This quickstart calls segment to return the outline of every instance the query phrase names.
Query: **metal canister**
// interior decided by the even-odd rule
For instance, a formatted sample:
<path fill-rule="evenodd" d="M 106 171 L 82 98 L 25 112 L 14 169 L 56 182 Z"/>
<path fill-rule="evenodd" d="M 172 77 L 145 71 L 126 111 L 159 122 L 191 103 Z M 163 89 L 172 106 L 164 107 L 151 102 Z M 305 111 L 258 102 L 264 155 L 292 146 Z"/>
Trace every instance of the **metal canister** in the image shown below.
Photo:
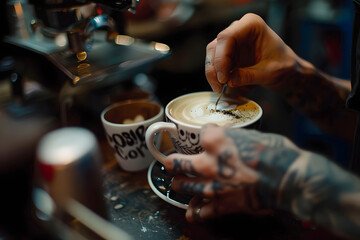
<path fill-rule="evenodd" d="M 58 210 L 65 206 L 71 200 L 75 200 L 82 204 L 103 218 L 107 218 L 105 201 L 103 195 L 101 171 L 102 165 L 102 160 L 98 145 L 97 140 L 93 133 L 86 129 L 77 127 L 69 127 L 59 129 L 49 133 L 42 138 L 39 144 L 37 151 L 38 182 L 41 188 L 48 193 L 55 203 Z"/>

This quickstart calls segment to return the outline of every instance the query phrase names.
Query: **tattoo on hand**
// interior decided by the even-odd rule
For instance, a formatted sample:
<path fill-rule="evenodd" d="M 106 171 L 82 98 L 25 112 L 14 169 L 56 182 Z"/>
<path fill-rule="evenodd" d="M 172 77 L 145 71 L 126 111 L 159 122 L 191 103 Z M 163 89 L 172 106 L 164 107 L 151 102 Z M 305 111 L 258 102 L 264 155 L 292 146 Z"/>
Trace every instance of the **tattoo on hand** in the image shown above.
<path fill-rule="evenodd" d="M 260 173 L 259 178 L 258 189 L 259 201 L 263 207 L 270 207 L 275 205 L 276 195 L 283 177 L 293 162 L 299 157 L 299 152 L 293 149 L 285 147 L 283 137 L 275 134 L 264 134 L 253 130 L 247 131 L 231 131 L 227 130 L 226 133 L 234 142 L 241 160 L 246 164 L 256 170 Z"/>
<path fill-rule="evenodd" d="M 202 182 L 191 182 L 181 181 L 179 184 L 179 189 L 180 191 L 192 194 L 209 195 L 211 195 L 216 196 L 216 195 L 229 190 L 235 190 L 240 188 L 241 187 L 246 187 L 250 184 L 246 183 L 242 183 L 234 184 L 226 182 L 219 181 L 217 180 L 213 180 L 208 186 L 208 191 L 206 194 L 206 184 Z"/>
<path fill-rule="evenodd" d="M 195 170 L 194 166 L 192 164 L 191 160 L 183 159 L 174 159 L 173 163 L 174 161 L 173 171 L 176 172 L 188 173 L 193 175 L 200 176 L 201 174 Z"/>
<path fill-rule="evenodd" d="M 211 187 L 211 191 L 212 189 L 214 193 L 217 194 L 226 190 L 232 190 L 237 189 L 241 187 L 245 187 L 250 184 L 246 183 L 244 183 L 242 182 L 237 184 L 233 184 L 226 182 L 224 182 L 216 180 L 212 183 Z"/>
<path fill-rule="evenodd" d="M 202 183 L 188 182 L 180 182 L 179 185 L 180 191 L 193 194 L 204 194 L 205 186 L 206 185 Z"/>
<path fill-rule="evenodd" d="M 235 176 L 236 172 L 236 170 L 234 166 L 230 163 L 230 161 L 233 156 L 232 152 L 229 150 L 225 150 L 225 151 L 221 153 L 218 157 L 218 167 L 219 175 L 224 178 L 227 179 L 229 179 Z"/>

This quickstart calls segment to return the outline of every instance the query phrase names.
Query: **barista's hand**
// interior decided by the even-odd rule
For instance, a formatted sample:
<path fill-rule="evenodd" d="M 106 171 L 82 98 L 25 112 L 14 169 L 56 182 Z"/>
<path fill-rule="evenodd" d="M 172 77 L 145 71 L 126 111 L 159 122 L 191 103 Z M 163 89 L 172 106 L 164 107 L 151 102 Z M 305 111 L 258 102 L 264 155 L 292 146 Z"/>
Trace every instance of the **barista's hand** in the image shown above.
<path fill-rule="evenodd" d="M 227 83 L 231 87 L 238 87 L 248 85 L 262 85 L 269 88 L 280 80 L 282 75 L 286 74 L 296 68 L 297 64 L 301 60 L 282 40 L 276 33 L 267 26 L 263 19 L 254 14 L 247 14 L 239 20 L 234 22 L 227 28 L 218 34 L 215 40 L 208 44 L 207 49 L 205 65 L 205 71 L 207 79 L 212 88 L 215 92 L 219 92 L 223 84 Z"/>
<path fill-rule="evenodd" d="M 330 76 L 322 72 L 309 62 L 296 55 L 290 47 L 286 45 L 278 35 L 258 16 L 254 14 L 247 14 L 218 34 L 217 38 L 207 45 L 205 68 L 206 77 L 214 92 L 219 92 L 225 82 L 231 87 L 225 93 L 233 98 L 244 95 L 244 88 L 250 89 L 255 85 L 259 85 L 279 94 L 291 105 L 306 116 L 322 130 L 342 139 L 352 140 L 356 121 L 356 114 L 345 107 L 346 100 L 350 93 L 351 89 L 350 81 L 345 80 Z"/>
<path fill-rule="evenodd" d="M 199 221 L 232 213 L 266 213 L 266 209 L 277 208 L 290 212 L 300 219 L 318 224 L 344 236 L 360 239 L 360 178 L 345 171 L 322 156 L 300 149 L 285 137 L 274 134 L 266 134 L 253 130 L 225 128 L 209 125 L 204 128 L 201 137 L 201 142 L 204 148 L 204 152 L 197 155 L 187 155 L 175 154 L 168 156 L 164 164 L 167 171 L 171 171 L 177 173 L 171 185 L 178 192 L 185 192 L 196 195 L 190 203 L 185 216 L 190 222 Z"/>
<path fill-rule="evenodd" d="M 197 196 L 191 202 L 186 214 L 187 219 L 192 222 L 201 219 L 201 220 L 231 213 L 263 213 L 270 207 L 274 207 L 281 180 L 289 165 L 301 155 L 301 150 L 286 138 L 276 134 L 263 134 L 255 130 L 231 129 L 209 125 L 204 128 L 201 139 L 204 152 L 196 155 L 189 155 L 173 154 L 168 157 L 165 166 L 166 170 L 179 174 L 174 178 L 172 186 L 175 191 L 186 192 Z M 189 174 L 195 177 L 188 177 L 184 174 Z"/>

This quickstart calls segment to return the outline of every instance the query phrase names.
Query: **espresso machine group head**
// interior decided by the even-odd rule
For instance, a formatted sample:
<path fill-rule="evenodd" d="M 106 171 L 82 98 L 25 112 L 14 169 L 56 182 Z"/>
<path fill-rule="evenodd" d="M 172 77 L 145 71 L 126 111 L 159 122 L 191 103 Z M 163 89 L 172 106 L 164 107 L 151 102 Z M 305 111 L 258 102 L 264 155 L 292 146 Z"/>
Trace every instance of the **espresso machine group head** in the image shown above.
<path fill-rule="evenodd" d="M 67 77 L 59 81 L 69 81 L 73 86 L 91 83 L 107 83 L 121 80 L 146 69 L 148 65 L 168 55 L 171 51 L 167 45 L 154 42 L 146 42 L 124 35 L 124 28 L 125 22 L 124 11 L 135 12 L 139 0 L 8 0 L 7 5 L 10 26 L 10 35 L 5 37 L 5 42 L 36 54 L 42 55 Z"/>
<path fill-rule="evenodd" d="M 66 32 L 69 46 L 73 53 L 78 54 L 78 57 L 84 56 L 84 52 L 90 51 L 92 46 L 91 33 L 97 29 L 104 28 L 108 30 L 107 38 L 110 39 L 114 38 L 119 31 L 121 22 L 116 23 L 110 15 L 113 12 L 120 14 L 120 12 L 126 11 L 135 12 L 139 0 L 117 0 L 115 1 L 105 0 L 39 0 L 30 0 L 29 3 L 33 5 L 38 22 L 33 20 L 32 27 L 35 28 L 39 25 L 41 25 L 43 34 L 50 36 L 55 36 L 60 33 Z M 109 14 L 103 14 L 105 10 Z"/>

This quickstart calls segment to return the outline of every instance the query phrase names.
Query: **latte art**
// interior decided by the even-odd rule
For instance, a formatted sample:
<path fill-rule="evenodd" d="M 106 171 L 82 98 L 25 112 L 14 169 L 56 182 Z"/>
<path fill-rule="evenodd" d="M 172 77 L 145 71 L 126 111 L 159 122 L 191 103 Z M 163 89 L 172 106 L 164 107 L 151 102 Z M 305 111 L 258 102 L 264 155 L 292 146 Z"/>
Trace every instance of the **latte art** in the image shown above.
<path fill-rule="evenodd" d="M 258 117 L 260 110 L 255 102 L 245 99 L 240 101 L 236 101 L 232 99 L 224 98 L 221 99 L 217 107 L 217 111 L 215 113 L 215 103 L 219 94 L 205 92 L 204 93 L 195 95 L 187 95 L 171 103 L 169 107 L 169 113 L 173 118 L 186 123 L 201 126 L 207 123 L 213 123 L 222 126 L 229 124 L 234 125 L 242 125 L 253 120 Z"/>

